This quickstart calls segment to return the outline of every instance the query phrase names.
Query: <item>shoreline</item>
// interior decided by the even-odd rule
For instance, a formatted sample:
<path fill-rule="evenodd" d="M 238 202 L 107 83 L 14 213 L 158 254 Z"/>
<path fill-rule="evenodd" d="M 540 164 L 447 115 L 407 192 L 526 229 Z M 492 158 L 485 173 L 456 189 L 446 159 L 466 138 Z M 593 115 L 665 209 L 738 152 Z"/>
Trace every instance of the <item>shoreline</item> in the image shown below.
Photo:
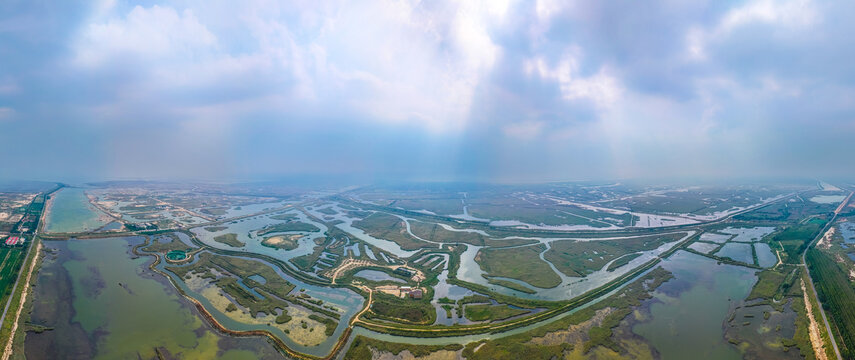
<path fill-rule="evenodd" d="M 226 327 L 219 322 L 201 302 L 186 293 L 177 285 L 172 277 L 155 268 L 162 261 L 160 253 L 151 253 L 143 251 L 139 251 L 139 249 L 149 244 L 150 239 L 147 235 L 145 242 L 137 245 L 132 248 L 133 254 L 139 256 L 152 256 L 156 259 L 147 266 L 150 270 L 166 278 L 177 292 L 192 303 L 202 317 L 214 328 L 218 331 L 229 336 L 240 337 L 264 336 L 280 351 L 293 358 L 308 360 L 330 360 L 336 357 L 350 336 L 353 328 L 349 326 L 344 330 L 328 355 L 324 357 L 318 357 L 296 351 L 288 347 L 282 339 L 270 332 L 265 330 L 233 330 Z"/>

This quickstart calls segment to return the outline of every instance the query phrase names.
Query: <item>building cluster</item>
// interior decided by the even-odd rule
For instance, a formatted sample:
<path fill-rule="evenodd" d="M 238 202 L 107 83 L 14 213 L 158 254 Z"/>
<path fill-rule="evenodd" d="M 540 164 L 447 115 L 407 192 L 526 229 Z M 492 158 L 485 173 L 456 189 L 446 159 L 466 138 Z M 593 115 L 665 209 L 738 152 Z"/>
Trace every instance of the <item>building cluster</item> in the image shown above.
<path fill-rule="evenodd" d="M 401 297 L 408 297 L 412 299 L 421 300 L 424 295 L 424 291 L 420 288 L 414 288 L 407 286 L 402 286 L 400 287 Z"/>
<path fill-rule="evenodd" d="M 22 236 L 9 236 L 5 241 L 5 245 L 9 246 L 22 245 L 23 245 L 26 239 Z"/>
<path fill-rule="evenodd" d="M 410 270 L 406 268 L 402 267 L 397 267 L 393 272 L 398 275 L 408 278 L 410 278 L 413 276 L 413 272 Z"/>

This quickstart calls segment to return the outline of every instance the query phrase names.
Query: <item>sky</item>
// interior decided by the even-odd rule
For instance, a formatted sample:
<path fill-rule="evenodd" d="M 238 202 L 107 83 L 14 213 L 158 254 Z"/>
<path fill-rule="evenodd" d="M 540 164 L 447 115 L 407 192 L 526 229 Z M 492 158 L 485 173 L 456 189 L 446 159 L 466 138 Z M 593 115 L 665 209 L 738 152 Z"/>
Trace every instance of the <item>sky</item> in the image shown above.
<path fill-rule="evenodd" d="M 535 1 L 173 1 L 165 2 L 4 0 L 0 10 L 0 178 L 43 179 L 190 179 L 249 180 L 312 174 L 344 178 L 521 182 L 630 178 L 797 176 L 814 177 L 855 175 L 855 65 L 855 3 L 844 1 Z"/>

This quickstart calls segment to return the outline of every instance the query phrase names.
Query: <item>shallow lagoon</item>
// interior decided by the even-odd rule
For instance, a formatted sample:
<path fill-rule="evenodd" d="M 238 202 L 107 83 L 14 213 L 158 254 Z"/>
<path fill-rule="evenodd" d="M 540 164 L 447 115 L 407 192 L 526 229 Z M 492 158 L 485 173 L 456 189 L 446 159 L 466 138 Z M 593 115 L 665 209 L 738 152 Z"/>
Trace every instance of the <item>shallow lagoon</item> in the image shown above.
<path fill-rule="evenodd" d="M 675 278 L 665 283 L 654 292 L 654 298 L 646 302 L 650 307 L 651 319 L 635 325 L 632 331 L 648 340 L 660 352 L 662 359 L 742 359 L 740 352 L 725 340 L 723 328 L 732 307 L 747 296 L 756 281 L 754 270 L 743 267 L 730 265 L 718 265 L 716 261 L 683 251 L 679 251 L 662 262 L 662 266 L 673 273 Z"/>
<path fill-rule="evenodd" d="M 844 200 L 846 196 L 844 195 L 818 195 L 810 198 L 809 200 L 816 203 L 825 204 L 831 204 L 838 203 Z"/>
<path fill-rule="evenodd" d="M 46 223 L 45 228 L 46 232 L 61 233 L 66 233 L 92 231 L 101 227 L 110 222 L 103 219 L 103 214 L 89 202 L 83 188 L 64 188 L 51 196 L 51 203 L 49 211 L 46 217 Z"/>
<path fill-rule="evenodd" d="M 218 322 L 230 329 L 241 331 L 263 329 L 271 332 L 283 340 L 289 348 L 307 354 L 318 356 L 323 356 L 327 355 L 342 333 L 350 320 L 363 306 L 364 298 L 358 294 L 348 289 L 317 286 L 305 283 L 283 272 L 277 267 L 265 261 L 248 257 L 238 257 L 245 259 L 256 261 L 269 265 L 280 276 L 297 287 L 291 293 L 302 291 L 314 298 L 322 301 L 326 304 L 342 310 L 340 320 L 334 334 L 316 346 L 305 346 L 295 342 L 279 328 L 258 324 L 248 324 L 237 321 L 215 308 L 205 296 L 189 288 L 185 282 L 174 274 L 164 269 L 165 264 L 163 262 L 156 266 L 173 278 L 181 289 L 204 305 Z"/>
<path fill-rule="evenodd" d="M 34 289 L 34 308 L 32 321 L 56 329 L 40 333 L 28 333 L 25 352 L 29 358 L 94 358 L 98 359 L 157 358 L 156 348 L 163 353 L 182 358 L 212 358 L 251 359 L 276 355 L 277 351 L 262 338 L 236 338 L 220 335 L 198 316 L 194 307 L 184 300 L 164 278 L 148 269 L 149 257 L 135 257 L 129 253 L 130 245 L 141 243 L 142 237 L 132 237 L 44 242 L 46 248 L 55 249 L 54 255 L 48 255 L 39 274 L 38 285 Z"/>

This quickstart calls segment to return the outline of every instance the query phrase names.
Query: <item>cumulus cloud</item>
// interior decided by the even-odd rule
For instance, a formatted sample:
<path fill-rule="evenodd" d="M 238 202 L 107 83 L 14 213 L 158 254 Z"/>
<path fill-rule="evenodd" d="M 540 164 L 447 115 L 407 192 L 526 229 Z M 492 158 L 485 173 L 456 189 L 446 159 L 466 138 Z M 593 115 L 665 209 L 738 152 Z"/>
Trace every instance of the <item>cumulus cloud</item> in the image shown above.
<path fill-rule="evenodd" d="M 216 44 L 216 38 L 205 26 L 201 24 L 189 9 L 179 13 L 173 8 L 155 5 L 150 8 L 135 6 L 124 18 L 112 18 L 105 22 L 89 24 L 82 32 L 79 42 L 75 45 L 77 61 L 81 66 L 92 67 L 100 65 L 114 57 L 143 57 L 149 60 L 167 56 L 175 58 L 193 57 L 198 52 L 207 49 Z"/>
<path fill-rule="evenodd" d="M 358 117 L 386 123 L 416 124 L 435 132 L 456 131 L 465 127 L 475 89 L 502 53 L 491 37 L 492 28 L 501 24 L 510 4 L 506 1 L 492 1 L 432 4 L 406 1 L 382 1 L 357 7 L 344 1 L 309 9 L 299 8 L 300 14 L 289 13 L 287 6 L 264 2 L 251 2 L 236 12 L 237 24 L 218 24 L 219 19 L 201 10 L 199 18 L 193 8 L 178 9 L 167 6 L 133 7 L 127 14 L 117 11 L 93 19 L 81 32 L 75 44 L 77 65 L 90 69 L 131 62 L 139 67 L 136 71 L 148 75 L 135 88 L 149 89 L 152 94 L 179 88 L 219 87 L 225 93 L 241 87 L 237 82 L 256 86 L 255 98 L 292 99 L 284 104 L 270 103 L 266 105 L 286 112 L 307 102 L 316 109 L 335 108 L 354 113 Z M 246 32 L 243 36 L 220 32 L 236 28 Z"/>
<path fill-rule="evenodd" d="M 0 141 L 17 134 L 35 136 L 49 130 L 84 137 L 74 158 L 119 164 L 127 158 L 155 173 L 159 167 L 197 173 L 217 169 L 211 176 L 241 172 L 296 172 L 343 168 L 382 173 L 508 178 L 522 174 L 538 179 L 684 174 L 799 173 L 800 167 L 825 169 L 803 153 L 844 154 L 840 139 L 854 136 L 855 70 L 847 61 L 855 54 L 852 34 L 855 5 L 804 0 L 751 0 L 735 2 L 621 3 L 542 0 L 534 1 L 431 1 L 403 0 L 303 2 L 252 0 L 241 3 L 184 1 L 139 3 L 122 0 L 104 0 L 85 8 L 69 6 L 55 8 L 27 2 L 0 3 L 0 52 L 5 60 L 0 72 L 0 119 L 16 119 L 2 122 Z M 169 132 L 158 151 L 145 149 L 146 137 Z M 181 153 L 193 159 L 170 167 L 171 153 Z M 5 153 L 3 160 L 15 161 L 22 154 Z M 117 164 L 112 171 L 139 174 Z"/>

